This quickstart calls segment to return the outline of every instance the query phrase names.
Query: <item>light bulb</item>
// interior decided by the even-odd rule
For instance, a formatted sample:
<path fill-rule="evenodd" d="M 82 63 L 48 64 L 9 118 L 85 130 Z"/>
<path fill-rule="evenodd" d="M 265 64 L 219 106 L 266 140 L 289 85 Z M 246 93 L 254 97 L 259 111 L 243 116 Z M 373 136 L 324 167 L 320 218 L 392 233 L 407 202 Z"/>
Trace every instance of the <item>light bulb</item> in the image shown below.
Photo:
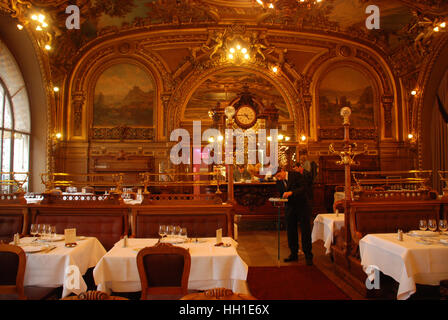
<path fill-rule="evenodd" d="M 235 53 L 235 48 L 231 48 L 230 51 L 231 53 Z"/>
<path fill-rule="evenodd" d="M 46 46 L 45 44 L 45 49 L 48 51 L 52 49 L 52 47 L 51 46 L 47 44 Z"/>
<path fill-rule="evenodd" d="M 42 30 L 41 26 L 37 26 L 36 29 L 38 31 L 42 31 Z"/>
<path fill-rule="evenodd" d="M 289 141 L 290 139 L 289 135 L 288 137 L 287 135 L 285 138 L 285 141 Z"/>
<path fill-rule="evenodd" d="M 17 27 L 19 30 L 23 30 L 24 27 L 22 26 L 24 25 L 18 24 Z"/>
<path fill-rule="evenodd" d="M 241 50 L 241 47 L 238 43 L 237 48 L 239 50 Z"/>
<path fill-rule="evenodd" d="M 306 136 L 304 135 L 302 135 L 301 138 L 302 141 L 306 141 Z"/>
<path fill-rule="evenodd" d="M 268 136 L 267 139 L 268 141 L 272 141 L 272 137 L 270 136 Z"/>
<path fill-rule="evenodd" d="M 59 87 L 55 87 L 53 88 L 54 92 L 59 92 L 60 91 Z"/>
<path fill-rule="evenodd" d="M 242 48 L 241 52 L 244 54 L 248 53 L 247 52 L 247 49 L 246 48 Z"/>
<path fill-rule="evenodd" d="M 39 19 L 38 18 L 37 15 L 33 15 L 32 14 L 31 19 L 35 21 Z"/>
<path fill-rule="evenodd" d="M 249 56 L 249 55 L 250 54 L 245 54 L 244 57 L 247 61 L 250 57 Z"/>
<path fill-rule="evenodd" d="M 413 137 L 414 137 L 412 133 L 409 133 L 408 135 L 408 139 L 413 139 Z"/>
<path fill-rule="evenodd" d="M 411 95 L 415 96 L 417 93 L 417 91 L 416 90 L 412 90 L 411 93 Z"/>
<path fill-rule="evenodd" d="M 439 32 L 440 30 L 438 26 L 433 29 L 435 32 Z"/>
<path fill-rule="evenodd" d="M 445 28 L 446 26 L 446 22 L 442 22 L 440 25 L 441 28 Z"/>
<path fill-rule="evenodd" d="M 278 68 L 274 66 L 272 69 L 273 72 L 276 73 L 278 72 Z"/>
<path fill-rule="evenodd" d="M 270 3 L 268 7 L 271 9 L 274 9 L 274 7 L 273 3 Z"/>
<path fill-rule="evenodd" d="M 38 20 L 39 22 L 43 22 L 45 20 L 45 16 L 41 14 L 38 15 Z"/>
<path fill-rule="evenodd" d="M 278 140 L 283 140 L 284 138 L 285 137 L 281 134 L 279 135 L 278 136 Z"/>
<path fill-rule="evenodd" d="M 48 24 L 44 22 L 42 24 L 43 29 L 44 28 L 48 27 Z"/>
<path fill-rule="evenodd" d="M 228 55 L 229 59 L 233 59 L 234 58 L 233 54 L 230 54 Z"/>
<path fill-rule="evenodd" d="M 208 141 L 211 143 L 215 142 L 214 141 L 214 138 L 213 137 L 209 137 Z"/>
<path fill-rule="evenodd" d="M 218 141 L 223 141 L 223 136 L 221 135 L 218 136 Z"/>
<path fill-rule="evenodd" d="M 61 139 L 62 138 L 62 134 L 60 133 L 56 133 L 55 136 L 57 139 Z"/>

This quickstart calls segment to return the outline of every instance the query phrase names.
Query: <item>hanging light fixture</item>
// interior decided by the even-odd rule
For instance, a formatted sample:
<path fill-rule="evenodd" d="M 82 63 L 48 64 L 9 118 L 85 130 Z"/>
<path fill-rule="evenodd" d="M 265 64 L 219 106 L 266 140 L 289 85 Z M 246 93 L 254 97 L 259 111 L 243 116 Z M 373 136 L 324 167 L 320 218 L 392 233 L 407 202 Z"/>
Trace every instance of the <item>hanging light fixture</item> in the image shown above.
<path fill-rule="evenodd" d="M 319 5 L 319 4 L 323 3 L 323 0 L 256 0 L 257 4 L 261 6 L 266 9 L 274 9 L 279 7 L 283 4 L 293 5 L 295 4 L 299 7 L 310 8 L 313 6 Z"/>

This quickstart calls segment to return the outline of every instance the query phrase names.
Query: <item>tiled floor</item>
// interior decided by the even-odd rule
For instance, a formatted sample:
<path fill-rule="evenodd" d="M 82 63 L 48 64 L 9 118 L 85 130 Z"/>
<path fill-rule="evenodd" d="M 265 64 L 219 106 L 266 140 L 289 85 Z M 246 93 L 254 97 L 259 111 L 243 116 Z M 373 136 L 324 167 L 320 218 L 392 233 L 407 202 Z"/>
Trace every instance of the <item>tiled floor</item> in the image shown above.
<path fill-rule="evenodd" d="M 238 242 L 239 244 L 238 251 L 243 260 L 250 266 L 278 266 L 278 233 L 274 230 L 258 230 L 256 231 L 240 231 L 238 235 Z M 360 294 L 344 281 L 335 273 L 334 268 L 329 256 L 325 254 L 322 240 L 313 244 L 314 265 L 332 281 L 332 282 L 353 299 L 359 300 L 364 299 Z M 284 265 L 299 264 L 305 264 L 305 256 L 300 254 L 298 262 L 284 263 L 283 259 L 289 256 L 286 233 L 285 231 L 280 231 L 280 266 Z"/>

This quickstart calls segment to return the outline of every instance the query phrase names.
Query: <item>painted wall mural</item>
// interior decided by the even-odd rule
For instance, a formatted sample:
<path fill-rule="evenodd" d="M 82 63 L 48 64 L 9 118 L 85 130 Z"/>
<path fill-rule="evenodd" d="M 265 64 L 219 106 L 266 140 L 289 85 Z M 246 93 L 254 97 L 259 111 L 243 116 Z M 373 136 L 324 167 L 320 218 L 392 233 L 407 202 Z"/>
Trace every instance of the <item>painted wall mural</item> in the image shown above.
<path fill-rule="evenodd" d="M 372 84 L 368 78 L 361 72 L 350 67 L 343 66 L 332 70 L 326 74 L 322 80 L 318 89 L 319 103 L 319 119 L 318 123 L 321 128 L 330 127 L 341 127 L 340 108 L 347 106 L 352 109 L 351 121 L 351 126 L 357 128 L 372 128 L 375 126 L 374 117 L 374 93 Z"/>
<path fill-rule="evenodd" d="M 137 126 L 149 127 L 153 126 L 153 121 L 155 94 L 155 85 L 150 75 L 139 67 L 131 64 L 117 64 L 106 70 L 99 78 L 96 84 L 94 101 L 93 124 L 94 127 Z"/>

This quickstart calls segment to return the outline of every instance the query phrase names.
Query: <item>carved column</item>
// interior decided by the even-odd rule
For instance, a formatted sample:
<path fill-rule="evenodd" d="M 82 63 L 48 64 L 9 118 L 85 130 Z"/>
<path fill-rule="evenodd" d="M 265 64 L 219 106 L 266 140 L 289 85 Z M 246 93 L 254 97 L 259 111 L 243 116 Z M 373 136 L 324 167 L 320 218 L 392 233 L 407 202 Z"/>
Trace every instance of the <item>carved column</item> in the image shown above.
<path fill-rule="evenodd" d="M 82 136 L 82 124 L 83 108 L 85 101 L 85 94 L 82 92 L 76 92 L 72 95 L 73 117 L 73 135 L 76 136 Z"/>
<path fill-rule="evenodd" d="M 168 132 L 167 133 L 168 128 L 168 110 L 169 102 L 171 97 L 171 93 L 165 93 L 161 95 L 162 105 L 162 110 L 163 116 L 162 114 L 163 120 L 163 136 L 167 138 Z"/>
<path fill-rule="evenodd" d="M 384 112 L 384 126 L 385 138 L 391 138 L 392 136 L 392 125 L 393 121 L 392 116 L 392 110 L 393 106 L 394 96 L 390 94 L 386 94 L 381 97 L 381 101 Z"/>

